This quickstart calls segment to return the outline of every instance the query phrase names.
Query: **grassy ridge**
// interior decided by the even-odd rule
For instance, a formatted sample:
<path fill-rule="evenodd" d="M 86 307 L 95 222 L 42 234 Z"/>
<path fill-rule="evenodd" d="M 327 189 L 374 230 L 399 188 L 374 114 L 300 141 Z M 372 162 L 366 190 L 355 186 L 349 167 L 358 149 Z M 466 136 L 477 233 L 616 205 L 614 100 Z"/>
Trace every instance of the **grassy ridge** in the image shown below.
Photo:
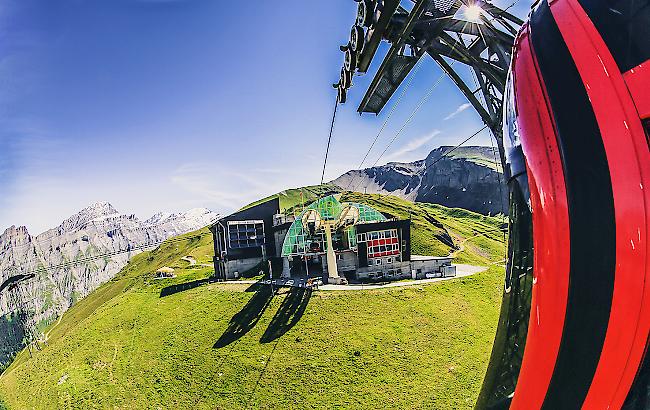
<path fill-rule="evenodd" d="M 268 201 L 275 198 L 279 198 L 281 212 L 288 212 L 294 207 L 303 203 L 306 205 L 316 200 L 318 197 L 340 192 L 341 188 L 333 184 L 324 184 L 320 185 L 309 186 L 300 188 L 288 189 L 251 203 L 240 209 L 243 210 Z"/>
<path fill-rule="evenodd" d="M 212 252 L 211 235 L 205 229 L 166 241 L 156 250 L 137 255 L 119 275 L 71 308 L 51 330 L 47 346 L 31 358 L 23 353 L 0 378 L 0 395 L 11 408 L 222 408 L 226 409 L 251 408 L 468 408 L 473 405 L 487 362 L 496 323 L 501 290 L 502 268 L 492 263 L 502 258 L 503 247 L 494 231 L 500 220 L 463 211 L 428 205 L 412 204 L 397 198 L 372 195 L 348 194 L 344 199 L 365 202 L 395 216 L 412 213 L 414 245 L 425 251 L 453 252 L 463 242 L 460 260 L 492 265 L 489 270 L 472 276 L 429 285 L 358 292 L 318 292 L 310 296 L 293 292 L 272 296 L 267 291 L 247 292 L 245 283 L 210 284 L 160 296 L 180 283 L 193 283 L 211 274 L 211 268 L 199 265 L 208 262 Z M 151 272 L 164 265 L 176 268 L 177 279 L 154 280 Z M 455 242 L 449 247 L 435 237 L 447 233 Z M 193 267 L 179 258 L 190 254 L 199 264 Z"/>
<path fill-rule="evenodd" d="M 451 149 L 455 150 L 447 155 L 448 158 L 457 159 L 463 159 L 490 168 L 499 172 L 502 172 L 499 156 L 498 152 L 494 149 L 492 153 L 487 153 L 482 150 L 483 147 L 477 147 L 469 146 L 456 148 L 448 146 L 443 147 L 443 154 L 447 154 Z"/>

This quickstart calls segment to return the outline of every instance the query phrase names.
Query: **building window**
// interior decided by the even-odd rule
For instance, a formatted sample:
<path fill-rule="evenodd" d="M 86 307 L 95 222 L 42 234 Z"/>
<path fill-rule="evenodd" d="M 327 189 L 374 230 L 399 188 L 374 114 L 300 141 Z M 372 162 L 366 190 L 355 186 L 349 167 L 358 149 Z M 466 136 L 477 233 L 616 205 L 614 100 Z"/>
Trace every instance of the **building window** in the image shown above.
<path fill-rule="evenodd" d="M 381 259 L 375 259 L 375 265 L 381 265 L 382 262 Z"/>
<path fill-rule="evenodd" d="M 389 257 L 386 259 L 386 263 L 389 264 L 393 263 L 393 258 L 391 257 Z"/>
<path fill-rule="evenodd" d="M 368 256 L 370 258 L 374 258 L 388 256 L 396 256 L 400 254 L 399 239 L 396 229 L 390 229 L 388 230 L 368 232 L 366 235 L 367 243 L 366 241 Z"/>
<path fill-rule="evenodd" d="M 228 221 L 228 233 L 229 247 L 234 249 L 243 248 L 259 247 L 265 245 L 264 223 L 260 220 L 250 220 L 246 221 Z"/>

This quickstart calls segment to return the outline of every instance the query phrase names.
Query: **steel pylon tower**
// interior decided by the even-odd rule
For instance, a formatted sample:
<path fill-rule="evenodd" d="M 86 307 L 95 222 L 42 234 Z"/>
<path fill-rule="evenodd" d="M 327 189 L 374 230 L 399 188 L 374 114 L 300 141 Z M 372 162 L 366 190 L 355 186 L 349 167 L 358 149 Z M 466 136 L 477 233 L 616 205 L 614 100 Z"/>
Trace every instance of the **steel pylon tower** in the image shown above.
<path fill-rule="evenodd" d="M 412 6 L 409 10 L 399 4 L 399 0 L 356 0 L 358 4 L 357 18 L 351 32 L 349 43 L 340 48 L 345 54 L 344 66 L 341 71 L 341 78 L 337 84 L 339 102 L 345 102 L 347 90 L 352 84 L 353 73 L 366 73 L 381 40 L 388 41 L 391 45 L 358 108 L 359 113 L 379 113 L 418 61 L 426 55 L 433 59 L 460 90 L 494 135 L 498 146 L 502 165 L 505 161 L 502 133 L 502 115 L 503 97 L 514 38 L 523 21 L 508 12 L 482 0 L 410 0 L 406 6 Z"/>

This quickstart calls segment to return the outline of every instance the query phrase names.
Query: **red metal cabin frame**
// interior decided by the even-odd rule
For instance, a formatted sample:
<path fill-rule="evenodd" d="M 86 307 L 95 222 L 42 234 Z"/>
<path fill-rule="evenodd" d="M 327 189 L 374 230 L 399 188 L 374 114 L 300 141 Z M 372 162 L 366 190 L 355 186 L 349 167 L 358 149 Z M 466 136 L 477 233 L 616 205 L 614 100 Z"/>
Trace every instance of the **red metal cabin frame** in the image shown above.
<path fill-rule="evenodd" d="M 551 0 L 537 5 L 515 41 L 510 76 L 513 107 L 515 141 L 523 157 L 532 220 L 534 265 L 530 310 L 520 367 L 515 368 L 516 387 L 513 394 L 504 389 L 499 396 L 499 381 L 486 380 L 477 407 L 522 409 L 547 408 L 578 408 L 589 409 L 622 408 L 627 401 L 637 400 L 633 384 L 648 383 L 639 379 L 650 331 L 650 243 L 650 156 L 647 127 L 650 122 L 650 62 L 643 50 L 631 59 L 617 48 L 618 35 L 638 34 L 623 27 L 615 34 L 615 21 L 605 21 L 600 9 L 604 1 Z M 647 19 L 650 12 L 648 2 L 639 1 Z M 500 371 L 488 371 L 488 379 L 504 373 L 502 364 Z M 493 354 L 490 367 L 496 367 L 500 357 Z M 647 48 L 650 38 L 640 39 Z M 506 339 L 498 334 L 496 343 Z M 636 387 L 647 392 L 648 385 Z"/>

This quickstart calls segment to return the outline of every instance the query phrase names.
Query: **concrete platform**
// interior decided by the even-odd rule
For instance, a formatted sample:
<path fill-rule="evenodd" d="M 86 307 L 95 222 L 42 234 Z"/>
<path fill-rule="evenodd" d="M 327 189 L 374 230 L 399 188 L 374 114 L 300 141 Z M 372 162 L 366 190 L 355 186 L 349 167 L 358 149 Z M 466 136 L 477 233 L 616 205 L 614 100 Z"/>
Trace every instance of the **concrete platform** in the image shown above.
<path fill-rule="evenodd" d="M 487 270 L 488 266 L 479 266 L 460 264 L 455 264 L 456 268 L 456 276 L 450 277 L 425 279 L 405 280 L 383 284 L 359 284 L 337 285 L 326 284 L 318 287 L 318 290 L 330 291 L 335 290 L 345 291 L 350 290 L 361 290 L 378 289 L 396 287 L 410 286 L 443 281 L 473 275 L 473 274 Z"/>

